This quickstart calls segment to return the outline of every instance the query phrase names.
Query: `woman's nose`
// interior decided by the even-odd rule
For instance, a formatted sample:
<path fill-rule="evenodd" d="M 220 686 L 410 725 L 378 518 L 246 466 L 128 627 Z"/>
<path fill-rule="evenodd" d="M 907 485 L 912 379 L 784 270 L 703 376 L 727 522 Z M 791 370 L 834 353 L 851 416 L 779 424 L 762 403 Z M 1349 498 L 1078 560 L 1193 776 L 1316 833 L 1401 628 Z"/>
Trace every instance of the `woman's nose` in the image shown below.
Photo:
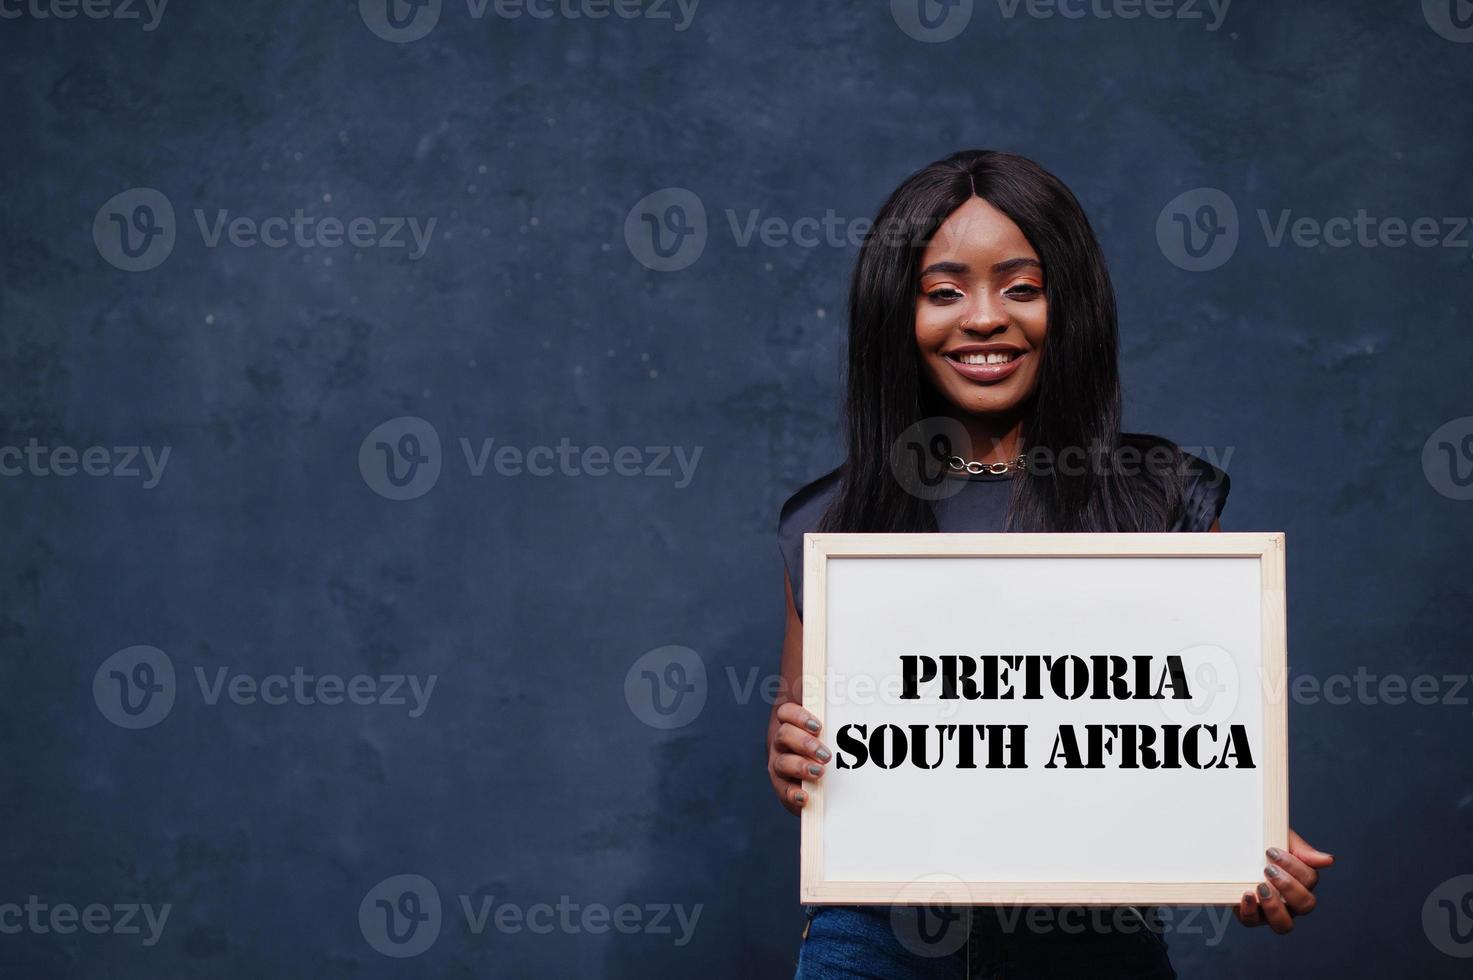
<path fill-rule="evenodd" d="M 963 317 L 961 328 L 972 335 L 989 336 L 1006 329 L 1009 321 L 999 306 L 995 304 L 983 303 L 975 306 Z"/>

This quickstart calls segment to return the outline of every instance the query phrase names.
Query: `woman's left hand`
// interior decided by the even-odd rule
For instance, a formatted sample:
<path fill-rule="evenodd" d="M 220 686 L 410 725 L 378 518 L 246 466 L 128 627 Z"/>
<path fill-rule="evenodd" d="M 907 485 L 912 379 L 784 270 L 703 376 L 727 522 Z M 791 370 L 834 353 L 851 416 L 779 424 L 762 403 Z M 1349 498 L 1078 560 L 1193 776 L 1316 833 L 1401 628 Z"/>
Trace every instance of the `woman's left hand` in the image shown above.
<path fill-rule="evenodd" d="M 1334 857 L 1311 846 L 1291 829 L 1289 833 L 1289 852 L 1285 853 L 1277 848 L 1268 848 L 1267 855 L 1270 861 L 1265 870 L 1265 881 L 1257 886 L 1256 891 L 1245 893 L 1235 911 L 1239 921 L 1248 926 L 1268 925 L 1275 933 L 1282 935 L 1293 930 L 1296 917 L 1308 914 L 1315 908 L 1316 900 L 1313 892 L 1319 880 L 1319 871 L 1334 863 Z"/>

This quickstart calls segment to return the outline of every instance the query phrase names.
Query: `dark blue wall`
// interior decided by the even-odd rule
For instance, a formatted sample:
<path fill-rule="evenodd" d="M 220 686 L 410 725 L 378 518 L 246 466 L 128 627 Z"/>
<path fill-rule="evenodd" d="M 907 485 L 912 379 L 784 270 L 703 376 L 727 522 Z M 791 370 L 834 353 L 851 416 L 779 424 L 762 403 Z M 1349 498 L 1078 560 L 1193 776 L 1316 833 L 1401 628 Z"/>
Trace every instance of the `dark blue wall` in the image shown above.
<path fill-rule="evenodd" d="M 1460 976 L 1468 948 L 1436 908 L 1473 874 L 1472 707 L 1442 676 L 1470 670 L 1472 511 L 1439 445 L 1470 453 L 1473 249 L 1440 239 L 1473 212 L 1473 47 L 1446 0 L 1236 0 L 1223 19 L 1044 18 L 980 0 L 955 39 L 909 37 L 905 4 L 702 2 L 683 30 L 678 19 L 474 18 L 462 0 L 447 0 L 428 36 L 404 42 L 355 2 L 172 0 L 159 21 L 37 17 L 36 0 L 2 0 L 0 24 L 0 446 L 88 449 L 95 472 L 125 463 L 114 447 L 170 448 L 161 478 L 54 473 L 65 452 L 0 479 L 0 903 L 119 904 L 171 905 L 163 935 L 0 933 L 0 972 L 15 977 L 772 976 L 789 973 L 798 948 L 797 825 L 774 801 L 764 770 L 765 702 L 743 685 L 776 670 L 783 615 L 775 514 L 786 495 L 836 462 L 843 300 L 853 247 L 739 240 L 727 217 L 863 219 L 910 170 L 959 147 L 1004 147 L 1039 159 L 1078 192 L 1103 240 L 1120 292 L 1129 427 L 1232 453 L 1226 528 L 1288 532 L 1292 672 L 1319 682 L 1365 670 L 1373 693 L 1341 705 L 1304 697 L 1291 711 L 1292 824 L 1338 857 L 1317 913 L 1287 940 L 1259 930 L 1171 938 L 1183 975 Z M 234 673 L 437 677 L 428 706 L 210 703 L 195 677 Z M 700 905 L 692 939 L 558 927 L 550 934 L 468 930 L 458 899 L 593 906 Z M 292 217 L 316 217 L 435 220 L 427 248 L 209 245 L 194 216 Z M 575 476 L 471 475 L 459 441 L 636 448 L 641 469 L 665 446 L 702 450 L 693 477 L 595 475 L 584 456 Z M 380 881 L 406 873 L 432 881 L 444 905 L 440 938 L 415 959 L 381 956 L 360 927 L 359 908 Z M 1437 218 L 1437 247 L 1272 243 L 1283 210 L 1297 217 Z M 671 644 L 694 650 L 707 673 L 700 715 L 669 731 L 640 695 L 639 657 Z M 663 272 L 632 207 L 666 187 L 692 191 L 708 223 Z M 1207 187 L 1233 201 L 1238 237 L 1195 265 L 1171 236 L 1172 213 L 1196 215 Z M 380 437 L 427 459 L 398 501 L 369 432 L 403 416 Z M 1442 704 L 1388 703 L 1374 678 L 1436 674 Z M 159 689 L 142 716 L 122 712 L 111 670 L 133 681 L 142 655 Z M 154 239 L 131 272 L 112 215 L 174 232 Z"/>

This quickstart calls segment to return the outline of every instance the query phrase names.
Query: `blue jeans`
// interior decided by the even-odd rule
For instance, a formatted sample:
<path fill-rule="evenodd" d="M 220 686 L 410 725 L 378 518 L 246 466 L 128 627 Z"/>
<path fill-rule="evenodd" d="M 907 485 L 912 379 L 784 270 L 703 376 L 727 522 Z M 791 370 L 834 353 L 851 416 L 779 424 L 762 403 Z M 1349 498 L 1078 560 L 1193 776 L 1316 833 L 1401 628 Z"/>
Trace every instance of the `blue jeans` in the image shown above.
<path fill-rule="evenodd" d="M 961 907 L 948 909 L 908 906 L 807 906 L 807 922 L 795 980 L 836 980 L 840 978 L 874 978 L 880 980 L 927 980 L 931 978 L 987 980 L 1040 980 L 1088 978 L 1092 980 L 1173 980 L 1176 975 L 1169 962 L 1161 924 L 1153 909 L 1129 907 Z"/>

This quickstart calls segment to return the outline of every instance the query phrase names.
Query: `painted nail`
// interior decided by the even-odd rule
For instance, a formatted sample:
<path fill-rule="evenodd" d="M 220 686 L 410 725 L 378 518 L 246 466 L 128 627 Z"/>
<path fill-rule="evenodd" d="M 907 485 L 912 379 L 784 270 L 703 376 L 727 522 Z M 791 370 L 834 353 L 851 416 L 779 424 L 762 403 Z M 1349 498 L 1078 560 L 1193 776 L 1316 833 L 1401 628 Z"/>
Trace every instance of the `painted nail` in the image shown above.
<path fill-rule="evenodd" d="M 1281 871 L 1277 867 L 1270 865 L 1265 868 L 1265 871 L 1268 876 L 1274 878 L 1279 878 L 1281 875 Z"/>
<path fill-rule="evenodd" d="M 796 802 L 801 803 L 806 802 L 806 794 L 800 792 L 795 794 L 795 798 Z"/>
<path fill-rule="evenodd" d="M 1266 852 L 1267 856 L 1273 861 L 1277 861 L 1281 860 L 1283 856 L 1283 852 L 1276 847 L 1269 847 Z"/>
<path fill-rule="evenodd" d="M 809 764 L 807 768 L 809 773 L 814 776 L 819 776 L 822 774 L 823 770 L 821 766 L 814 764 Z"/>
<path fill-rule="evenodd" d="M 818 759 L 823 762 L 827 762 L 831 758 L 831 753 L 825 748 L 819 748 L 815 754 Z"/>
<path fill-rule="evenodd" d="M 820 730 L 820 723 L 815 719 L 809 718 L 805 724 L 808 730 L 815 733 Z"/>
<path fill-rule="evenodd" d="M 1267 900 L 1270 895 L 1270 888 L 1265 884 L 1261 884 L 1257 886 L 1257 894 L 1260 900 Z"/>

